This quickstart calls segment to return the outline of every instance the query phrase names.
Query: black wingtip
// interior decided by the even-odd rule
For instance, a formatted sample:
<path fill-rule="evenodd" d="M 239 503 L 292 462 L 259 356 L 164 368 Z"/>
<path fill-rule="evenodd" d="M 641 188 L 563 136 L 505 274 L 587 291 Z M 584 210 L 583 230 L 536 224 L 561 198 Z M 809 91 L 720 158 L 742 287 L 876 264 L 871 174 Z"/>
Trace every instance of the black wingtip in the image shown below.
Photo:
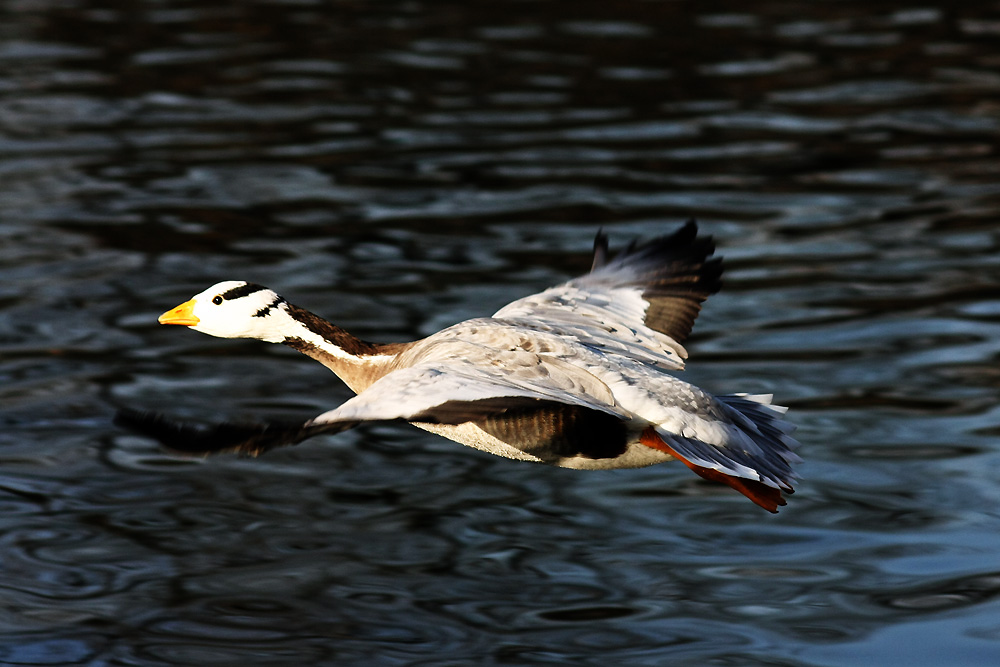
<path fill-rule="evenodd" d="M 642 322 L 647 326 L 670 337 L 679 343 L 683 343 L 690 333 L 703 301 L 721 289 L 723 268 L 721 257 L 714 257 L 715 245 L 711 235 L 700 235 L 698 224 L 693 218 L 671 232 L 640 243 L 633 242 L 597 267 L 595 254 L 595 267 L 608 281 L 620 280 L 622 285 L 642 287 L 642 297 L 649 303 Z"/>
<path fill-rule="evenodd" d="M 187 424 L 171 419 L 159 413 L 123 408 L 118 411 L 114 420 L 115 424 L 156 440 L 168 449 L 178 453 L 192 455 L 206 455 L 230 452 L 256 456 L 276 447 L 295 444 L 308 435 L 304 424 L 248 424 L 222 423 L 204 427 Z"/>
<path fill-rule="evenodd" d="M 697 221 L 693 218 L 686 221 L 682 226 L 672 233 L 664 236 L 659 239 L 653 239 L 650 244 L 660 243 L 678 248 L 693 246 L 696 247 L 698 252 L 703 253 L 707 256 L 713 254 L 715 249 L 714 238 L 710 235 L 699 236 L 699 229 Z"/>
<path fill-rule="evenodd" d="M 662 265 L 672 261 L 682 260 L 693 265 L 713 266 L 711 273 L 716 271 L 721 274 L 721 259 L 712 257 L 716 249 L 712 235 L 699 235 L 698 223 L 692 218 L 672 232 L 639 243 L 634 238 L 624 249 L 619 252 L 612 261 L 635 261 L 652 260 Z"/>
<path fill-rule="evenodd" d="M 603 228 L 599 228 L 595 237 L 594 244 L 594 250 L 593 261 L 591 271 L 597 270 L 607 264 L 609 256 L 609 241 L 608 236 L 604 233 Z"/>

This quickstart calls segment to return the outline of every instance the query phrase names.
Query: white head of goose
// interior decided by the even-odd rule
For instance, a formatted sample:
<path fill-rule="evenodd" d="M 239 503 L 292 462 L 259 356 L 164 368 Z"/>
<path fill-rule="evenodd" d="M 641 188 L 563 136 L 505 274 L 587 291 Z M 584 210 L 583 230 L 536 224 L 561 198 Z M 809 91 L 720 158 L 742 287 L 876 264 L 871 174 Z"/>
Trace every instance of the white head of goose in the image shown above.
<path fill-rule="evenodd" d="M 705 299 L 720 288 L 722 268 L 710 237 L 699 237 L 693 220 L 674 233 L 631 246 L 609 260 L 607 238 L 598 233 L 591 273 L 508 304 L 492 316 L 467 320 L 413 343 L 371 344 L 288 302 L 266 287 L 239 281 L 221 282 L 161 316 L 159 321 L 226 338 L 252 338 L 288 345 L 326 365 L 358 394 L 338 407 L 301 423 L 234 424 L 194 427 L 155 414 L 126 409 L 119 411 L 118 422 L 155 438 L 171 449 L 191 453 L 239 452 L 254 455 L 320 434 L 338 432 L 368 421 L 402 420 L 463 444 L 501 456 L 580 469 L 629 468 L 677 460 L 703 478 L 727 484 L 772 513 L 785 502 L 781 492 L 792 493 L 797 442 L 790 435 L 794 427 L 783 420 L 784 408 L 770 404 L 771 396 L 738 394 L 714 396 L 668 373 L 683 369 L 687 353 L 682 346 Z"/>
<path fill-rule="evenodd" d="M 158 318 L 159 323 L 187 326 L 196 331 L 223 338 L 253 338 L 269 342 L 284 342 L 277 319 L 273 316 L 286 301 L 270 289 L 242 281 L 226 281 L 217 284 L 198 294 Z"/>

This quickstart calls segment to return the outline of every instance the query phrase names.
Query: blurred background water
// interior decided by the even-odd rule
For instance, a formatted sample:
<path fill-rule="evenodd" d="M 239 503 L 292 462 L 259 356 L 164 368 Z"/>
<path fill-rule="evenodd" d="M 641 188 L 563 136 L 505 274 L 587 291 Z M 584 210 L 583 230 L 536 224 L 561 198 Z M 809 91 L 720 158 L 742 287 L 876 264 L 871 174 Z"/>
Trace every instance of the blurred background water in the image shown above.
<path fill-rule="evenodd" d="M 420 2 L 9 0 L 0 8 L 0 664 L 85 665 L 980 665 L 1000 663 L 1000 365 L 1000 3 L 585 1 Z M 256 459 L 178 460 L 110 424 L 116 406 L 155 408 L 187 419 L 308 418 L 349 395 L 323 367 L 278 345 L 222 340 L 156 324 L 156 315 L 221 279 L 253 279 L 372 341 L 411 340 L 587 270 L 593 233 L 602 226 L 616 244 L 669 231 L 691 216 L 715 236 L 727 266 L 725 289 L 707 303 L 690 344 L 689 379 L 714 392 L 773 392 L 800 427 L 803 483 L 780 515 L 770 516 L 728 489 L 705 484 L 679 466 L 585 474 L 491 458 L 403 425 L 375 425 Z"/>

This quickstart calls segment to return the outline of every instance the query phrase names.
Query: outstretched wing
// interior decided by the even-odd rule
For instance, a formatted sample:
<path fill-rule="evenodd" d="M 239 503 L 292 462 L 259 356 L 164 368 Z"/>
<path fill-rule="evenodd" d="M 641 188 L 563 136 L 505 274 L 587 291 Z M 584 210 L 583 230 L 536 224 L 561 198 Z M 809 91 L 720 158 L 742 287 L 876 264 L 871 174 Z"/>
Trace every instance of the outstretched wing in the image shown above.
<path fill-rule="evenodd" d="M 274 448 L 292 445 L 319 434 L 343 431 L 357 425 L 345 422 L 317 427 L 308 422 L 237 423 L 226 422 L 204 426 L 180 422 L 158 413 L 122 408 L 115 415 L 115 424 L 159 441 L 166 448 L 182 453 L 202 455 L 229 452 L 255 456 Z"/>
<path fill-rule="evenodd" d="M 711 237 L 698 237 L 696 222 L 690 221 L 675 233 L 631 246 L 609 261 L 607 238 L 600 232 L 596 238 L 593 268 L 591 273 L 511 303 L 495 313 L 494 318 L 510 321 L 518 325 L 571 337 L 590 347 L 672 370 L 682 370 L 687 353 L 682 344 L 690 333 L 703 301 L 721 288 L 722 259 L 710 258 L 715 249 Z"/>
<path fill-rule="evenodd" d="M 339 432 L 368 421 L 401 421 L 440 424 L 459 424 L 467 422 L 485 422 L 507 413 L 518 412 L 551 411 L 554 405 L 578 408 L 575 419 L 585 422 L 590 414 L 596 423 L 605 424 L 608 416 L 626 421 L 630 416 L 615 405 L 609 389 L 586 371 L 556 359 L 547 359 L 543 369 L 535 355 L 522 351 L 505 351 L 495 358 L 503 360 L 499 365 L 474 363 L 465 358 L 431 361 L 389 373 L 363 392 L 335 409 L 301 423 L 278 422 L 263 424 L 224 423 L 206 427 L 183 424 L 154 413 L 120 410 L 116 419 L 119 424 L 154 438 L 169 448 L 181 452 L 202 454 L 236 452 L 255 456 L 273 448 L 293 445 L 318 434 Z"/>
<path fill-rule="evenodd" d="M 540 402 L 558 403 L 586 408 L 627 419 L 629 414 L 616 406 L 610 389 L 587 371 L 553 357 L 546 357 L 543 365 L 535 354 L 518 350 L 493 352 L 490 358 L 501 363 L 477 363 L 469 358 L 428 361 L 389 373 L 363 392 L 336 408 L 313 419 L 314 424 L 342 422 L 401 420 L 435 423 L 457 424 L 495 414 L 507 407 L 522 407 Z"/>

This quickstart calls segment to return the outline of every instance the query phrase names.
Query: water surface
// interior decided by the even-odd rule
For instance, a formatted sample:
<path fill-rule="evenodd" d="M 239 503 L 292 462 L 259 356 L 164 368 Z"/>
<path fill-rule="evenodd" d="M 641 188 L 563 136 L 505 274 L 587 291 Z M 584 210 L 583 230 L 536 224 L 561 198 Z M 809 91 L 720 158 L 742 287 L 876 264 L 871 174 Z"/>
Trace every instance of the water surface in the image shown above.
<path fill-rule="evenodd" d="M 0 534 L 0 664 L 177 665 L 760 664 L 790 666 L 992 664 L 1000 657 L 997 361 L 1000 356 L 1000 108 L 997 4 L 970 1 L 957 8 L 885 3 L 596 3 L 520 2 L 244 3 L 215 7 L 179 1 L 129 3 L 72 1 L 9 3 L 0 10 Z M 221 279 L 253 279 L 370 340 L 412 340 L 587 270 L 593 233 L 602 226 L 615 244 L 670 231 L 690 216 L 715 237 L 727 266 L 725 289 L 707 303 L 691 341 L 687 378 L 715 392 L 773 392 L 800 428 L 803 483 L 779 516 L 770 516 L 729 490 L 704 483 L 676 466 L 586 474 L 495 459 L 404 426 L 374 425 L 255 459 L 178 460 L 109 423 L 117 406 L 156 408 L 188 419 L 308 418 L 350 395 L 324 368 L 280 346 L 217 339 L 155 324 L 157 315 Z"/>

